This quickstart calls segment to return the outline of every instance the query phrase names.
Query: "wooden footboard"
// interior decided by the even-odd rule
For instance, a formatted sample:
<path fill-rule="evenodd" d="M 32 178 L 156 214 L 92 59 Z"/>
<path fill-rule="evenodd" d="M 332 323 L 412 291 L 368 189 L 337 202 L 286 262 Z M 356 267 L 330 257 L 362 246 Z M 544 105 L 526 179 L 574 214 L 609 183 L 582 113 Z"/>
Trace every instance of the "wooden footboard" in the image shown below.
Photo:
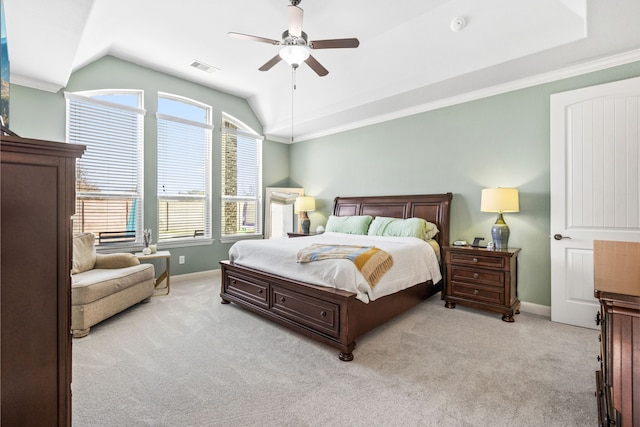
<path fill-rule="evenodd" d="M 352 361 L 356 339 L 368 331 L 405 312 L 425 299 L 441 290 L 441 285 L 435 286 L 430 282 L 417 285 L 400 292 L 381 298 L 366 304 L 356 298 L 354 293 L 336 289 L 313 285 L 262 272 L 245 267 L 232 264 L 228 261 L 221 261 L 222 277 L 221 296 L 223 304 L 233 302 L 262 316 L 316 340 L 334 346 L 340 350 L 339 359 L 343 361 Z"/>

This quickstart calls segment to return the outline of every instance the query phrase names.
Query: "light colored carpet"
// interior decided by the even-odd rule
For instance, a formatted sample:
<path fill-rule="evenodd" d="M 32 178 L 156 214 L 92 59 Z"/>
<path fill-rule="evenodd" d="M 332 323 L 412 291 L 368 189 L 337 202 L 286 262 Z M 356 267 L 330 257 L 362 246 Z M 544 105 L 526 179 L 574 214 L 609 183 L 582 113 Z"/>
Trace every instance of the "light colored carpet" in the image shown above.
<path fill-rule="evenodd" d="M 501 321 L 501 315 L 464 308 L 446 309 L 438 295 L 358 340 L 353 362 L 339 362 L 336 349 L 316 342 L 256 316 L 234 305 L 220 305 L 220 276 L 218 271 L 174 278 L 170 295 L 152 298 L 151 303 L 139 305 L 93 327 L 87 338 L 73 339 L 73 426 L 398 426 L 596 426 L 595 371 L 598 367 L 595 356 L 599 353 L 598 332 L 550 322 L 546 318 L 522 312 L 512 325 Z"/>

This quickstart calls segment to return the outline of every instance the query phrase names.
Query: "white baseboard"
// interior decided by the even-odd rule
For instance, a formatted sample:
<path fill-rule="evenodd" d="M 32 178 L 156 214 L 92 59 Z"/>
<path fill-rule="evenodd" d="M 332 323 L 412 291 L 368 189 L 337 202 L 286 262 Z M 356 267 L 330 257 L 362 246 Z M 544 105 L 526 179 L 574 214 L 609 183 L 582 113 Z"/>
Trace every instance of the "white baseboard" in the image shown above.
<path fill-rule="evenodd" d="M 543 316 L 550 318 L 551 316 L 551 307 L 532 303 L 528 302 L 522 302 L 520 311 Z"/>
<path fill-rule="evenodd" d="M 220 269 L 212 269 L 214 270 L 209 270 L 197 272 L 189 273 L 178 275 L 172 275 L 171 278 L 172 282 L 177 282 L 209 277 L 214 275 L 218 272 L 220 272 Z"/>

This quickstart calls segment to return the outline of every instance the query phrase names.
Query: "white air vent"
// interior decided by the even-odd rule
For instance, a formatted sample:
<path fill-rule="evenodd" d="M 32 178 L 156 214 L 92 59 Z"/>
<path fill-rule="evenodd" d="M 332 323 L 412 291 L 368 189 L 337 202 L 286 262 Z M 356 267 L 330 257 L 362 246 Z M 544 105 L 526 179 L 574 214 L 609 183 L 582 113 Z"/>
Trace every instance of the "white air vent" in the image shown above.
<path fill-rule="evenodd" d="M 190 65 L 195 68 L 199 70 L 204 71 L 208 73 L 214 73 L 214 72 L 219 70 L 219 69 L 213 66 L 209 65 L 197 60 L 194 60 Z"/>

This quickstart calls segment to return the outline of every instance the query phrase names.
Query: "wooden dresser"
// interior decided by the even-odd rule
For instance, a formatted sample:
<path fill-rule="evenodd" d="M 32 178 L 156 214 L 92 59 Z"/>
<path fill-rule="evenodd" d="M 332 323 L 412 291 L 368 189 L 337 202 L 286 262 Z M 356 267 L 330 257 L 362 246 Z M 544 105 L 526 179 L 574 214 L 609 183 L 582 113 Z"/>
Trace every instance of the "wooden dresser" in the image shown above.
<path fill-rule="evenodd" d="M 594 241 L 594 274 L 595 296 L 600 302 L 600 311 L 595 319 L 601 330 L 600 339 L 601 349 L 599 357 L 600 369 L 596 373 L 596 393 L 599 425 L 622 427 L 640 426 L 640 243 L 630 242 Z"/>
<path fill-rule="evenodd" d="M 444 294 L 447 308 L 455 308 L 457 303 L 503 314 L 502 319 L 506 322 L 514 322 L 514 314 L 519 313 L 520 301 L 517 297 L 517 256 L 521 249 L 515 248 L 499 249 L 476 248 L 468 246 L 444 246 L 443 255 L 446 268 L 446 283 Z"/>
<path fill-rule="evenodd" d="M 21 138 L 2 135 L 0 139 L 1 157 L 0 175 L 1 276 L 0 288 L 1 334 L 1 407 L 0 424 L 4 426 L 71 426 L 71 335 L 70 328 L 71 217 L 75 209 L 75 163 L 85 150 L 85 146 Z"/>
<path fill-rule="evenodd" d="M 599 359 L 601 363 L 601 369 L 596 372 L 596 394 L 598 406 L 598 417 L 600 426 L 615 426 L 619 427 L 640 426 L 640 297 L 596 291 L 595 296 L 600 300 L 601 310 L 598 315 L 596 321 L 601 327 L 601 353 Z"/>

